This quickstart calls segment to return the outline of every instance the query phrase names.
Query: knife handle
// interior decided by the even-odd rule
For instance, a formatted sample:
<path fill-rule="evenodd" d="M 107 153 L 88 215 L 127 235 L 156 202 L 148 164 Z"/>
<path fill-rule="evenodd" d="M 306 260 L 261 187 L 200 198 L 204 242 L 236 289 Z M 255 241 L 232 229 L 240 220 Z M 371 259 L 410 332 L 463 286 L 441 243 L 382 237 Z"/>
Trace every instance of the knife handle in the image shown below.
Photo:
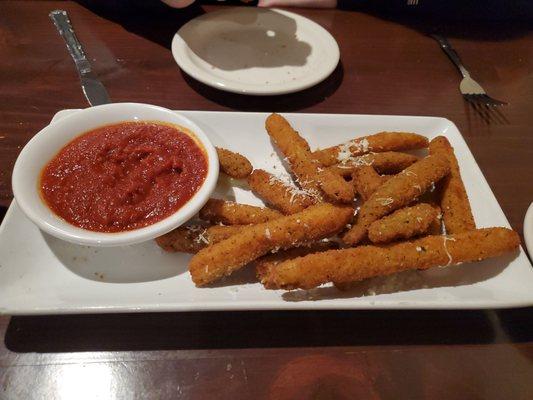
<path fill-rule="evenodd" d="M 55 10 L 49 13 L 49 17 L 51 18 L 59 33 L 66 42 L 67 48 L 77 67 L 80 76 L 89 72 L 91 72 L 91 67 L 87 59 L 81 44 L 77 38 L 72 27 L 70 20 L 66 11 L 64 10 Z"/>

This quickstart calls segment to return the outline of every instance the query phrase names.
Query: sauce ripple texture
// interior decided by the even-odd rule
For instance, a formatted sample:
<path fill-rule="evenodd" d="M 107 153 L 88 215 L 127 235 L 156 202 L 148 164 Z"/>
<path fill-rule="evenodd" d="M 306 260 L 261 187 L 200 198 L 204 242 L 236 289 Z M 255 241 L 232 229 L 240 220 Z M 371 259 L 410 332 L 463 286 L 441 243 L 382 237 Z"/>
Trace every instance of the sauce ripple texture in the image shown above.
<path fill-rule="evenodd" d="M 68 143 L 43 169 L 40 185 L 42 197 L 55 213 L 73 225 L 89 230 L 103 232 L 117 232 L 137 229 L 162 220 L 182 207 L 197 191 L 205 179 L 208 168 L 206 156 L 195 140 L 178 127 L 155 122 L 124 122 L 98 128 L 85 133 Z"/>

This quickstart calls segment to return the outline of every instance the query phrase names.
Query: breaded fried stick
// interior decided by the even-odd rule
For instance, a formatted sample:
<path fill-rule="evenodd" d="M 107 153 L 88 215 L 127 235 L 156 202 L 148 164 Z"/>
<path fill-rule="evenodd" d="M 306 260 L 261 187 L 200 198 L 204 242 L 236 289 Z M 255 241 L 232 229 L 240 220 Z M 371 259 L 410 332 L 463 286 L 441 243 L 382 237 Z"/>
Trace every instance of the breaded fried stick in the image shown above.
<path fill-rule="evenodd" d="M 443 136 L 438 136 L 431 141 L 429 145 L 430 154 L 436 154 L 444 155 L 450 161 L 450 174 L 438 183 L 438 190 L 441 197 L 441 206 L 444 225 L 448 234 L 458 233 L 475 229 L 476 227 L 468 197 L 461 176 L 459 166 L 452 147 L 447 139 Z"/>
<path fill-rule="evenodd" d="M 198 286 L 203 286 L 232 273 L 249 263 L 273 250 L 290 248 L 332 236 L 343 228 L 353 215 L 353 209 L 345 206 L 336 206 L 326 203 L 312 206 L 301 212 L 261 224 L 246 227 L 239 233 L 234 235 L 227 239 L 199 251 L 192 259 L 189 265 L 189 269 L 194 283 Z"/>
<path fill-rule="evenodd" d="M 437 221 L 439 212 L 436 208 L 428 204 L 422 203 L 413 206 L 400 209 L 372 223 L 368 230 L 368 237 L 372 242 L 377 244 L 390 242 L 402 239 L 406 239 L 426 233 L 430 229 L 431 225 Z"/>
<path fill-rule="evenodd" d="M 395 174 L 403 170 L 417 161 L 419 158 L 413 155 L 399 152 L 384 152 L 382 153 L 371 153 L 356 157 L 345 163 L 337 163 L 327 168 L 331 171 L 340 174 L 346 178 L 350 176 L 354 170 L 361 166 L 371 166 L 380 174 Z"/>
<path fill-rule="evenodd" d="M 271 114 L 266 121 L 266 130 L 278 148 L 286 157 L 292 172 L 297 178 L 298 185 L 303 189 L 317 197 L 321 197 L 323 192 L 329 200 L 336 202 L 348 203 L 352 202 L 354 195 L 353 187 L 338 175 L 322 167 L 319 162 L 312 157 L 308 147 L 304 146 L 302 142 L 304 140 L 290 125 L 283 117 L 277 114 Z"/>
<path fill-rule="evenodd" d="M 198 225 L 191 225 L 187 226 L 181 226 L 155 239 L 157 244 L 166 251 L 171 252 L 195 253 L 204 247 L 209 243 L 206 233 L 206 227 Z"/>
<path fill-rule="evenodd" d="M 356 191 L 360 196 L 363 201 L 367 201 L 370 196 L 389 178 L 382 177 L 375 171 L 373 167 L 369 166 L 362 166 L 354 170 L 352 174 L 352 183 Z"/>
<path fill-rule="evenodd" d="M 213 244 L 226 239 L 232 235 L 241 231 L 243 226 L 242 225 L 224 226 L 216 225 L 208 227 L 197 225 L 188 225 L 179 227 L 155 239 L 157 244 L 165 250 L 169 252 L 197 253 L 200 250 L 208 245 Z"/>
<path fill-rule="evenodd" d="M 285 214 L 292 214 L 299 212 L 315 203 L 316 199 L 309 195 L 305 191 L 287 183 L 273 175 L 261 169 L 255 169 L 248 178 L 248 184 L 253 193 L 262 199 L 271 206 Z"/>
<path fill-rule="evenodd" d="M 368 278 L 388 275 L 410 269 L 426 269 L 437 266 L 445 266 L 468 262 L 478 261 L 499 256 L 518 248 L 520 240 L 517 233 L 507 228 L 485 228 L 448 236 L 428 236 L 409 242 L 400 242 L 396 244 L 384 246 L 362 246 L 354 248 L 338 250 L 332 250 L 322 253 L 318 253 L 286 261 L 279 264 L 274 268 L 269 276 L 264 279 L 268 286 L 287 289 L 311 289 L 324 283 L 331 282 L 341 285 L 362 280 Z"/>
<path fill-rule="evenodd" d="M 209 227 L 208 227 L 206 231 L 207 237 L 209 244 L 214 244 L 226 239 L 233 235 L 242 231 L 247 225 L 232 225 L 228 226 L 218 225 L 214 225 Z"/>
<path fill-rule="evenodd" d="M 216 147 L 217 155 L 218 153 L 219 163 L 221 171 L 233 178 L 240 179 L 246 178 L 252 171 L 252 166 L 248 159 L 240 154 L 220 147 Z"/>
<path fill-rule="evenodd" d="M 211 198 L 208 201 L 200 211 L 199 214 L 200 219 L 210 222 L 214 224 L 221 223 L 228 225 L 244 225 L 261 223 L 281 217 L 283 215 L 277 211 L 264 207 L 260 207 L 237 203 L 235 202 Z"/>
<path fill-rule="evenodd" d="M 330 166 L 340 162 L 341 163 L 347 162 L 354 157 L 373 152 L 398 151 L 424 148 L 428 146 L 428 138 L 414 133 L 400 132 L 380 132 L 375 134 L 355 139 L 345 143 L 313 152 L 313 157 L 319 161 L 323 166 Z"/>
<path fill-rule="evenodd" d="M 311 254 L 338 248 L 338 244 L 335 242 L 329 241 L 327 242 L 319 242 L 311 244 L 308 246 L 303 246 L 280 251 L 275 253 L 266 255 L 255 261 L 257 279 L 261 282 L 269 276 L 277 265 L 284 261 L 298 257 L 302 257 Z M 276 289 L 276 287 L 270 287 L 268 281 L 264 281 L 265 287 L 268 289 Z"/>
<path fill-rule="evenodd" d="M 397 209 L 404 207 L 415 200 L 429 188 L 433 184 L 449 173 L 450 166 L 446 157 L 438 155 L 428 156 L 412 165 L 400 173 L 394 176 L 380 187 L 371 196 L 361 207 L 358 216 L 356 224 L 344 235 L 343 240 L 345 243 L 353 246 L 364 238 L 370 225 L 375 221 Z"/>

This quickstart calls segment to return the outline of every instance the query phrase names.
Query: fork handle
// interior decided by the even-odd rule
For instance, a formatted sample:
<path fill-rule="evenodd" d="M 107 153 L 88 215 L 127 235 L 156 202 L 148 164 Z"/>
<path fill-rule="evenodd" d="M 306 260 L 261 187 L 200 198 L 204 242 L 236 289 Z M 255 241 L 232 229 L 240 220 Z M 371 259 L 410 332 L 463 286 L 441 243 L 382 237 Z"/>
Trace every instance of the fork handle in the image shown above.
<path fill-rule="evenodd" d="M 439 35 L 430 35 L 436 40 L 437 40 L 443 50 L 459 70 L 464 78 L 471 76 L 463 65 L 457 53 L 453 48 L 446 38 Z"/>

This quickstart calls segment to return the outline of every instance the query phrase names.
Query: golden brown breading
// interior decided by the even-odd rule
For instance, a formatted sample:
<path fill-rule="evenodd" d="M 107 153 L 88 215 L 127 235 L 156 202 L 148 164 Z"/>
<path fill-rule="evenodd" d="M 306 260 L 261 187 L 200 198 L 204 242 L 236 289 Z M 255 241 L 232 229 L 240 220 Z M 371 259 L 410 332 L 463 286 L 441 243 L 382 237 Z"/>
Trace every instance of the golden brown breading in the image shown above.
<path fill-rule="evenodd" d="M 277 114 L 271 114 L 266 121 L 266 129 L 271 138 L 279 149 L 285 156 L 292 172 L 297 178 L 297 182 L 300 187 L 304 189 L 315 197 L 321 197 L 323 192 L 330 200 L 336 202 L 348 203 L 352 202 L 354 195 L 353 187 L 338 175 L 322 167 L 320 163 L 312 157 L 310 152 L 307 147 L 302 144 L 303 139 L 290 125 L 283 117 Z"/>
<path fill-rule="evenodd" d="M 252 192 L 265 201 L 269 205 L 285 214 L 293 214 L 302 210 L 315 203 L 316 199 L 309 195 L 303 190 L 297 188 L 285 182 L 273 175 L 261 169 L 255 169 L 248 178 L 248 183 Z"/>
<path fill-rule="evenodd" d="M 286 158 L 292 173 L 294 174 L 300 187 L 315 196 L 323 196 L 317 176 L 317 163 L 310 160 L 308 156 L 309 152 L 307 143 L 289 124 L 284 118 L 277 114 L 272 114 L 267 119 L 265 125 L 267 132 L 275 144 Z"/>
<path fill-rule="evenodd" d="M 443 234 L 442 223 L 442 213 L 441 209 L 437 204 L 433 203 L 426 203 L 429 204 L 435 211 L 436 215 L 433 221 L 432 221 L 428 230 L 426 233 L 429 235 L 441 235 Z"/>
<path fill-rule="evenodd" d="M 188 225 L 179 227 L 155 239 L 157 244 L 165 250 L 171 252 L 197 253 L 201 249 L 208 245 L 213 244 L 226 239 L 232 235 L 241 231 L 243 226 L 241 225 L 226 226 L 216 225 L 208 227 L 199 225 Z"/>
<path fill-rule="evenodd" d="M 428 146 L 428 138 L 414 133 L 400 132 L 380 132 L 375 134 L 355 139 L 345 143 L 313 152 L 313 157 L 319 161 L 323 166 L 330 166 L 339 163 L 345 163 L 357 156 L 372 152 L 381 152 L 405 150 L 420 149 Z"/>
<path fill-rule="evenodd" d="M 273 250 L 290 248 L 329 237 L 341 230 L 352 217 L 354 209 L 344 206 L 336 206 L 326 203 L 312 206 L 301 212 L 261 224 L 244 227 L 242 231 L 225 240 L 200 250 L 192 259 L 189 265 L 189 269 L 193 280 L 197 286 L 203 286 L 230 274 L 238 269 Z"/>
<path fill-rule="evenodd" d="M 319 252 L 338 248 L 338 244 L 335 242 L 330 241 L 326 242 L 320 242 L 314 243 L 308 246 L 303 246 L 281 251 L 271 254 L 266 255 L 255 261 L 257 279 L 261 282 L 269 276 L 274 268 L 280 263 L 287 260 Z M 271 287 L 267 280 L 264 282 L 266 289 L 276 289 L 276 287 Z"/>
<path fill-rule="evenodd" d="M 211 198 L 199 212 L 200 219 L 208 221 L 214 224 L 221 223 L 227 225 L 244 225 L 261 223 L 281 217 L 283 215 L 277 211 L 264 207 L 259 207 Z"/>
<path fill-rule="evenodd" d="M 187 226 L 181 226 L 155 239 L 156 243 L 166 251 L 171 252 L 195 253 L 204 247 L 209 243 L 206 233 L 206 227 L 198 225 L 191 225 Z"/>
<path fill-rule="evenodd" d="M 440 181 L 437 187 L 441 200 L 440 202 L 443 215 L 443 219 L 444 225 L 448 234 L 453 234 L 475 229 L 476 227 L 470 204 L 460 172 L 459 166 L 452 147 L 447 139 L 443 135 L 435 138 L 430 142 L 429 147 L 430 154 L 441 154 L 448 158 L 450 165 L 450 173 L 447 177 Z"/>
<path fill-rule="evenodd" d="M 371 153 L 356 157 L 345 163 L 338 163 L 326 168 L 331 171 L 340 174 L 347 179 L 358 167 L 367 165 L 371 166 L 380 174 L 395 174 L 403 170 L 417 161 L 419 158 L 413 155 L 399 152 L 384 152 L 382 153 Z"/>
<path fill-rule="evenodd" d="M 248 159 L 242 155 L 223 148 L 217 147 L 216 148 L 219 160 L 220 170 L 228 175 L 233 178 L 240 179 L 246 178 L 252 171 L 252 166 Z"/>
<path fill-rule="evenodd" d="M 372 223 L 368 230 L 368 237 L 372 242 L 377 244 L 382 243 L 386 243 L 402 239 L 406 239 L 426 233 L 427 233 L 433 222 L 437 221 L 438 213 L 437 209 L 428 204 L 423 203 L 400 209 Z"/>
<path fill-rule="evenodd" d="M 363 201 L 367 201 L 374 192 L 384 183 L 389 179 L 381 176 L 375 171 L 373 167 L 369 166 L 362 166 L 354 170 L 352 174 L 352 183 L 356 191 L 359 195 Z"/>
<path fill-rule="evenodd" d="M 321 188 L 326 195 L 328 199 L 334 202 L 350 203 L 354 200 L 355 194 L 353 186 L 345 181 L 343 177 L 325 168 L 318 167 L 318 178 Z"/>
<path fill-rule="evenodd" d="M 356 224 L 344 235 L 343 240 L 346 244 L 354 245 L 361 241 L 366 235 L 369 226 L 375 221 L 395 210 L 406 206 L 415 200 L 429 188 L 433 184 L 449 173 L 450 166 L 447 158 L 440 155 L 431 155 L 421 160 L 412 165 L 393 177 L 381 186 L 361 207 L 358 216 Z"/>
<path fill-rule="evenodd" d="M 233 235 L 242 231 L 244 227 L 249 225 L 232 225 L 228 226 L 220 225 L 214 225 L 206 228 L 206 237 L 209 244 L 214 244 L 226 239 Z"/>
<path fill-rule="evenodd" d="M 334 282 L 340 286 L 372 277 L 383 276 L 410 269 L 426 269 L 437 266 L 445 266 L 457 264 L 464 262 L 471 262 L 499 256 L 518 248 L 520 241 L 518 233 L 506 228 L 485 228 L 447 236 L 428 236 L 412 241 L 383 246 L 361 246 L 354 248 L 338 250 L 332 250 L 286 261 L 278 264 L 264 280 L 271 287 L 290 289 L 300 288 L 309 289 L 328 282 Z"/>

